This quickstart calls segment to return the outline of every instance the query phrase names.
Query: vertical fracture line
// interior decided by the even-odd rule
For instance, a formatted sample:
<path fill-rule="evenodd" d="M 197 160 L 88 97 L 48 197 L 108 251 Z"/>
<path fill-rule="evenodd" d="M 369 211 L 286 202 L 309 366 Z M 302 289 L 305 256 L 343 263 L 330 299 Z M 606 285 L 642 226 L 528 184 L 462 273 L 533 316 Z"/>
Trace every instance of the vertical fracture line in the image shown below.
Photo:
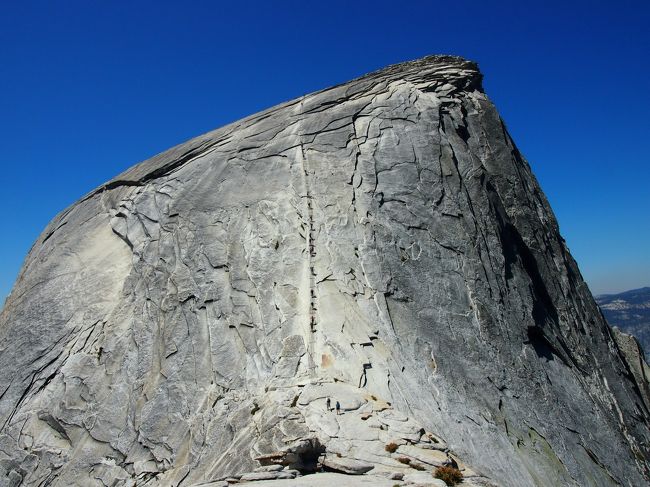
<path fill-rule="evenodd" d="M 316 370 L 316 365 L 314 361 L 314 348 L 315 340 L 314 335 L 317 328 L 316 284 L 316 273 L 314 260 L 316 256 L 315 235 L 315 229 L 313 211 L 313 198 L 309 182 L 310 175 L 308 163 L 303 144 L 301 142 L 300 147 L 300 154 L 304 180 L 305 196 L 307 204 L 307 222 L 308 228 L 306 233 L 308 276 L 309 307 L 307 317 L 307 347 L 310 375 L 314 378 Z"/>

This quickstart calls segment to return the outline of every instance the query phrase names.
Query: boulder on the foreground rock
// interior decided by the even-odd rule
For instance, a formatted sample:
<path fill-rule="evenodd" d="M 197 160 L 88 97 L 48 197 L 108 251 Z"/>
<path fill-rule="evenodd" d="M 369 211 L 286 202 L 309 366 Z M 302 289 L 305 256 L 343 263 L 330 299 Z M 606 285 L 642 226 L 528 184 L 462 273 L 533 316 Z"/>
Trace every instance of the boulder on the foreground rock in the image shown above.
<path fill-rule="evenodd" d="M 414 472 L 408 474 L 404 476 L 403 480 L 407 485 L 411 485 L 415 487 L 447 487 L 447 484 L 442 480 L 434 478 L 431 472 Z"/>
<path fill-rule="evenodd" d="M 261 466 L 255 469 L 255 472 L 277 472 L 283 470 L 284 467 L 281 465 L 264 465 L 266 466 Z"/>
<path fill-rule="evenodd" d="M 366 463 L 351 459 L 326 456 L 320 459 L 320 462 L 323 467 L 327 469 L 351 475 L 361 475 L 370 471 L 374 468 L 374 466 Z"/>
<path fill-rule="evenodd" d="M 274 480 L 281 479 L 292 479 L 296 477 L 296 475 L 290 472 L 280 471 L 264 471 L 260 472 L 255 472 L 247 473 L 241 476 L 240 481 L 244 482 L 247 481 Z"/>
<path fill-rule="evenodd" d="M 250 487 L 392 487 L 398 482 L 386 478 L 367 474 L 365 475 L 352 475 L 330 472 L 324 472 L 315 474 L 307 475 L 303 477 L 294 479 L 263 481 L 258 481 L 250 483 L 242 483 L 241 486 L 246 485 Z"/>

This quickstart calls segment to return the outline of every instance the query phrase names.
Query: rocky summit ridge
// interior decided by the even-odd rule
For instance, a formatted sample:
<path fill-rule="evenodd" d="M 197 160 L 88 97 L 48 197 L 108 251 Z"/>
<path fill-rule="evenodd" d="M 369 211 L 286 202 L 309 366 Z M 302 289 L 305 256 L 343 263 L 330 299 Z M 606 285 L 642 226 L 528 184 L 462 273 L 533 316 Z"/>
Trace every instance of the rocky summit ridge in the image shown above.
<path fill-rule="evenodd" d="M 468 486 L 647 486 L 650 430 L 645 378 L 632 370 L 633 348 L 619 349 L 566 247 L 546 198 L 483 89 L 477 64 L 456 57 L 432 56 L 383 69 L 350 82 L 287 102 L 184 143 L 131 168 L 81 199 L 52 220 L 32 248 L 0 316 L 0 486 L 157 486 L 296 485 L 443 485 L 431 473 L 442 464 L 459 467 Z"/>

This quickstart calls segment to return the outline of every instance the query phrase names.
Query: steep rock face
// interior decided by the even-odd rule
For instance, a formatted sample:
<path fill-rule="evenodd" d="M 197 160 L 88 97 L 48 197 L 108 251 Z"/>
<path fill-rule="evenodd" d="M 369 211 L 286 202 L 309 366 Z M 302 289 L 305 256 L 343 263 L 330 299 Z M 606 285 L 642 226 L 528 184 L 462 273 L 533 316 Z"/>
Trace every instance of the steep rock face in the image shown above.
<path fill-rule="evenodd" d="M 650 368 L 646 362 L 642 347 L 637 339 L 632 335 L 622 332 L 618 327 L 613 327 L 612 331 L 615 340 L 625 360 L 639 387 L 640 394 L 644 401 L 646 406 L 650 409 Z"/>
<path fill-rule="evenodd" d="M 387 68 L 331 89 L 302 97 L 194 139 L 136 166 L 102 186 L 56 217 L 32 248 L 0 318 L 0 482 L 20 485 L 191 485 L 250 472 L 264 462 L 307 472 L 315 462 L 340 468 L 391 472 L 403 465 L 383 445 L 392 439 L 405 454 L 433 466 L 456 454 L 472 466 L 465 474 L 486 485 L 476 471 L 506 486 L 559 485 L 643 485 L 648 480 L 649 414 L 634 378 L 565 245 L 549 205 L 482 88 L 477 65 L 456 57 L 436 56 Z M 325 410 L 326 397 L 340 401 L 346 412 L 341 417 Z M 432 437 L 446 445 L 437 450 Z"/>
<path fill-rule="evenodd" d="M 646 287 L 611 295 L 601 295 L 595 297 L 596 301 L 605 317 L 610 325 L 619 327 L 624 332 L 635 336 L 643 347 L 646 361 L 650 360 L 650 287 Z"/>

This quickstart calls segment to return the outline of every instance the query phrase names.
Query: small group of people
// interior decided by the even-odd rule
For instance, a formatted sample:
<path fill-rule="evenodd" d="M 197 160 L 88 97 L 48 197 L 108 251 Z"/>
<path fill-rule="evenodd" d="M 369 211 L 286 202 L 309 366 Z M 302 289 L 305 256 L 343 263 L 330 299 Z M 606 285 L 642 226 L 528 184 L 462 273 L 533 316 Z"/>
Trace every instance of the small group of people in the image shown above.
<path fill-rule="evenodd" d="M 336 413 L 338 416 L 340 413 L 340 409 L 341 409 L 339 401 L 336 401 L 335 405 Z M 328 396 L 326 403 L 327 403 L 327 410 L 330 411 L 332 410 L 331 405 L 331 400 Z"/>

